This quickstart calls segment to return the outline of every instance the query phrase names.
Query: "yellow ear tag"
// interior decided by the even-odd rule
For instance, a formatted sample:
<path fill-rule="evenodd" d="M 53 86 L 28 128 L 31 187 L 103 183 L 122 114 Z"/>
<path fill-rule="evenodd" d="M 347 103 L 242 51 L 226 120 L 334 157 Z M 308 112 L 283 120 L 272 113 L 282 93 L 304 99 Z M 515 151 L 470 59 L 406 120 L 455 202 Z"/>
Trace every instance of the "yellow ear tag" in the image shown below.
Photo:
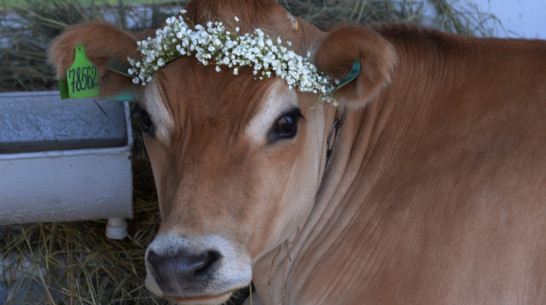
<path fill-rule="evenodd" d="M 67 71 L 66 76 L 67 74 L 68 93 L 69 97 L 73 99 L 93 97 L 99 95 L 99 90 L 98 71 L 97 67 L 90 62 L 86 56 L 83 44 L 79 44 L 75 49 L 75 55 L 73 64 Z"/>

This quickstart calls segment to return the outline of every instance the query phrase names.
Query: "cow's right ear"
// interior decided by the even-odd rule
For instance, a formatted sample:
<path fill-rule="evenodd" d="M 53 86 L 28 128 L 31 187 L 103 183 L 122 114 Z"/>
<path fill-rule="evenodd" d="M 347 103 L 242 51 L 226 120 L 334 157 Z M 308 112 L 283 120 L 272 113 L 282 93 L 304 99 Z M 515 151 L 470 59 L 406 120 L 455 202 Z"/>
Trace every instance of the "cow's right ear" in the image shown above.
<path fill-rule="evenodd" d="M 354 108 L 361 108 L 378 95 L 390 82 L 392 73 L 397 62 L 397 57 L 392 45 L 380 36 L 377 32 L 358 25 L 340 26 L 328 33 L 315 54 L 315 62 L 319 70 L 334 79 L 341 80 L 348 75 L 355 61 L 360 61 L 360 72 L 356 78 L 347 84 L 335 91 L 334 96 L 338 103 Z"/>
<path fill-rule="evenodd" d="M 135 33 L 125 32 L 113 26 L 103 23 L 91 23 L 72 27 L 66 31 L 54 40 L 49 50 L 49 60 L 55 66 L 58 79 L 66 78 L 66 72 L 70 67 L 74 60 L 76 46 L 80 44 L 84 45 L 87 58 L 98 68 L 99 78 L 100 97 L 107 97 L 115 96 L 119 93 L 125 91 L 130 91 L 133 86 L 131 77 L 108 69 L 109 64 L 115 63 L 118 68 L 122 68 L 124 73 L 129 66 L 127 59 L 129 57 L 138 58 L 137 49 L 137 41 L 146 37 L 150 32 Z"/>

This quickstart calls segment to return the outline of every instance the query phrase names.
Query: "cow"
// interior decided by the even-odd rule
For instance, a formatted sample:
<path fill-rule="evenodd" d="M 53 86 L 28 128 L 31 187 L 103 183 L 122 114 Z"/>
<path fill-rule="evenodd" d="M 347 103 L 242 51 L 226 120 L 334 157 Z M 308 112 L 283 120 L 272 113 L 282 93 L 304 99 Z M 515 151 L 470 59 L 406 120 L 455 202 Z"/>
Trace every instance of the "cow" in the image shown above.
<path fill-rule="evenodd" d="M 122 92 L 133 96 L 138 106 L 158 194 L 161 222 L 157 235 L 146 250 L 146 288 L 179 304 L 221 304 L 236 290 L 255 284 L 252 303 L 269 305 L 372 304 L 546 304 L 546 41 L 467 37 L 406 25 L 365 26 L 345 23 L 324 31 L 290 14 L 273 0 L 193 0 L 185 7 L 185 18 L 196 28 L 220 21 L 239 36 L 260 28 L 266 36 L 292 42 L 289 49 L 306 58 L 335 85 L 359 65 L 353 79 L 331 91 L 332 100 L 325 100 L 315 92 L 302 92 L 279 76 L 258 77 L 251 68 L 205 65 L 192 55 L 177 56 L 153 72 L 144 85 L 126 74 L 107 67 L 112 60 L 130 66 L 129 58 L 140 59 L 137 42 L 155 34 L 126 32 L 104 23 L 91 23 L 72 27 L 53 42 L 49 56 L 61 79 L 73 61 L 75 46 L 84 44 L 88 59 L 99 69 L 101 97 L 114 97 Z"/>

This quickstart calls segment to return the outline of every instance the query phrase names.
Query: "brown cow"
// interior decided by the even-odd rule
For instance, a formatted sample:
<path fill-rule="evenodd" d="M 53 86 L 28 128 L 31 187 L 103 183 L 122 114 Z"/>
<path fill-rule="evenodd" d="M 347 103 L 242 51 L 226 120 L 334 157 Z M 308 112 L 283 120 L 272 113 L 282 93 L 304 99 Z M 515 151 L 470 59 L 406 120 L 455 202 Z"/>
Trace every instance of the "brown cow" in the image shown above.
<path fill-rule="evenodd" d="M 180 304 L 218 304 L 226 301 L 235 290 L 255 282 L 256 293 L 264 304 L 316 305 L 321 304 L 546 304 L 546 42 L 505 39 L 479 39 L 405 26 L 393 26 L 371 29 L 356 25 L 344 25 L 324 33 L 300 19 L 294 18 L 272 0 L 193 0 L 187 7 L 187 17 L 198 25 L 214 19 L 228 22 L 238 15 L 242 33 L 260 27 L 267 34 L 293 42 L 292 48 L 301 55 L 311 51 L 314 65 L 333 78 L 342 79 L 351 68 L 353 60 L 359 59 L 362 69 L 358 78 L 334 93 L 340 108 L 318 101 L 315 94 L 295 91 L 279 78 L 257 80 L 250 69 L 242 68 L 237 75 L 225 67 L 221 72 L 198 62 L 194 56 L 180 56 L 155 73 L 148 86 L 133 85 L 131 79 L 106 69 L 107 60 L 123 61 L 129 56 L 136 57 L 136 41 L 148 35 L 122 32 L 107 24 L 88 24 L 72 28 L 54 42 L 50 56 L 61 77 L 72 62 L 75 45 L 84 43 L 89 58 L 99 67 L 103 97 L 129 90 L 136 98 L 147 135 L 145 141 L 154 171 L 162 220 L 158 235 L 146 251 L 147 288 Z M 348 108 L 329 171 L 325 171 L 327 139 L 333 120 L 340 117 L 344 104 Z"/>

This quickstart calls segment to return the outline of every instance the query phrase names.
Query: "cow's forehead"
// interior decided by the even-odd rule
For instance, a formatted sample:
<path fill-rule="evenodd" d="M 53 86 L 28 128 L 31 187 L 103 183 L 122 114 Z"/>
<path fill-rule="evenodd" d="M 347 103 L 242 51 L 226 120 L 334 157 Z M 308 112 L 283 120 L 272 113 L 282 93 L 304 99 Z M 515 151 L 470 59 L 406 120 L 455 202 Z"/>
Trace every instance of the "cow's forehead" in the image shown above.
<path fill-rule="evenodd" d="M 274 78 L 262 80 L 257 79 L 250 69 L 239 69 L 238 74 L 234 75 L 233 70 L 223 66 L 219 73 L 214 66 L 204 66 L 191 57 L 181 57 L 166 66 L 164 70 L 156 72 L 151 83 L 145 87 L 143 97 L 139 104 L 149 113 L 153 120 L 157 138 L 168 143 L 173 133 L 185 128 L 195 128 L 209 122 L 222 129 L 228 129 L 234 132 L 244 132 L 253 142 L 258 143 L 265 140 L 263 136 L 274 119 L 280 114 L 292 108 L 297 107 L 297 94 L 295 90 L 289 88 L 283 80 Z"/>

